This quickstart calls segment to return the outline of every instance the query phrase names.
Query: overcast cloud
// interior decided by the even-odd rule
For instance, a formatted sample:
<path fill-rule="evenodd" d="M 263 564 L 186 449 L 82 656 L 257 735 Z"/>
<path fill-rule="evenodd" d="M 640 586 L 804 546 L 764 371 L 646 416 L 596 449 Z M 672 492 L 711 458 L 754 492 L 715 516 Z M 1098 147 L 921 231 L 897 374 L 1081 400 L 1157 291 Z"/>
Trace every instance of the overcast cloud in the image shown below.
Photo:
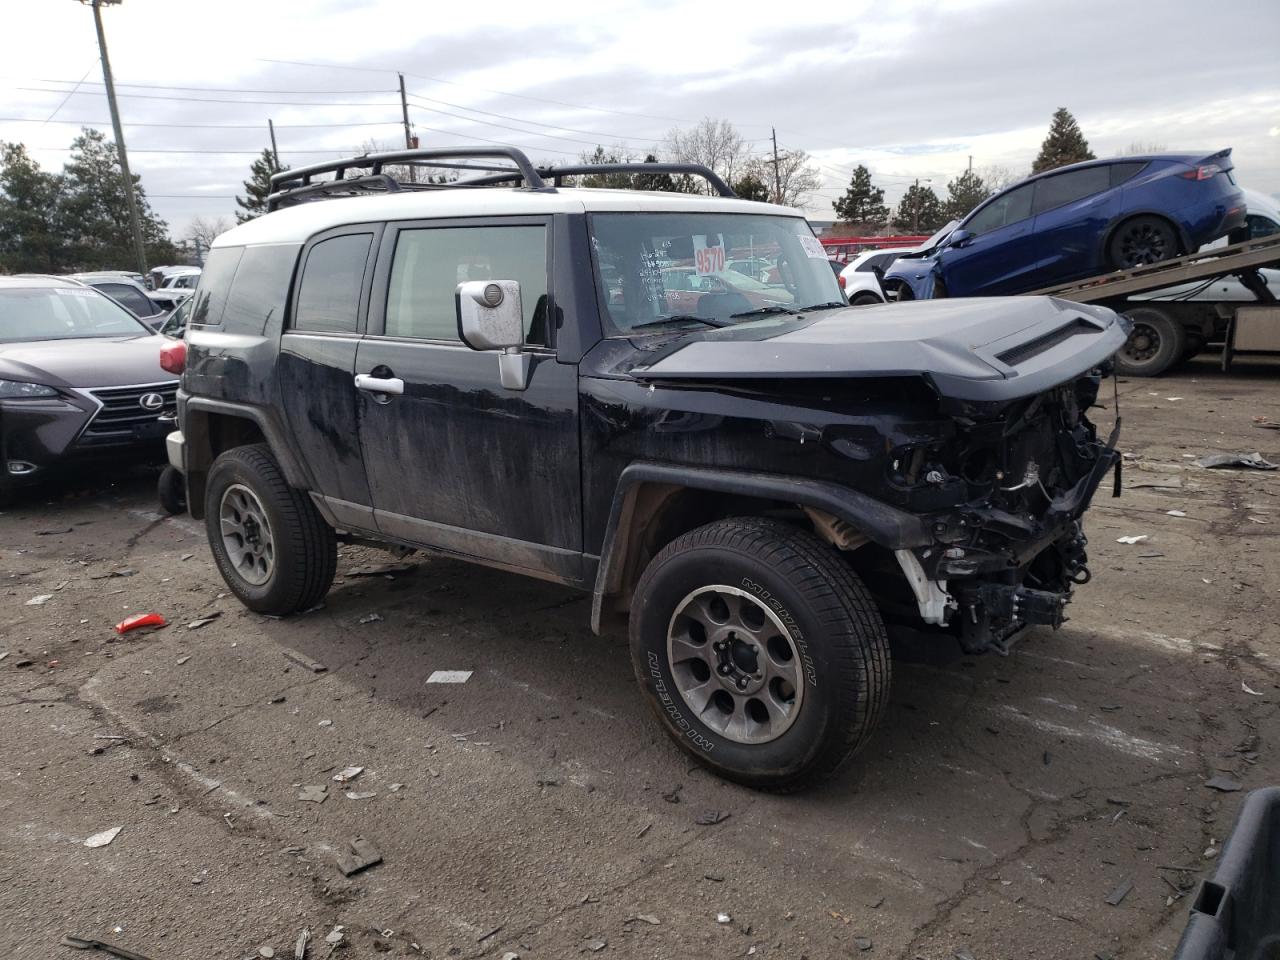
<path fill-rule="evenodd" d="M 892 202 L 915 177 L 931 180 L 939 193 L 969 162 L 1028 170 L 1055 107 L 1070 108 L 1098 156 L 1121 152 L 1134 142 L 1207 152 L 1231 145 L 1242 184 L 1280 195 L 1280 4 L 1273 0 L 1124 2 L 1120 0 L 981 0 L 820 3 L 597 2 L 446 4 L 383 0 L 282 3 L 275 0 L 228 0 L 201 5 L 150 0 L 126 0 L 103 11 L 132 166 L 177 238 L 194 215 L 230 217 L 253 156 L 267 144 L 266 118 L 276 121 L 282 161 L 293 166 L 356 152 L 369 139 L 393 149 L 403 143 L 395 72 L 406 72 L 412 119 L 423 146 L 499 141 L 524 147 L 536 160 L 564 162 L 599 144 L 624 143 L 638 155 L 661 145 L 668 129 L 706 116 L 727 117 L 762 153 L 774 125 L 781 149 L 807 149 L 824 173 L 823 191 L 809 205 L 811 217 L 827 220 L 854 164 L 866 163 Z M 111 133 L 90 9 L 72 0 L 0 0 L 6 26 L 0 33 L 0 140 L 24 141 L 46 169 L 60 168 L 80 120 Z"/>

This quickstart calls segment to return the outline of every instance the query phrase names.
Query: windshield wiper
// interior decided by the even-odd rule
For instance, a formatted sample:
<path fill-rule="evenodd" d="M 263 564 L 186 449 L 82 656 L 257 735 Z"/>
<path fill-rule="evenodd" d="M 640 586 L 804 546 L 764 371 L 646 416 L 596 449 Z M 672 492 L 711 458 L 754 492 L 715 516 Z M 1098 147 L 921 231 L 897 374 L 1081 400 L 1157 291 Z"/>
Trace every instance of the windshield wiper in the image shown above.
<path fill-rule="evenodd" d="M 788 314 L 796 312 L 793 308 L 778 306 L 765 306 L 746 311 L 735 313 L 730 315 L 731 318 L 762 316 L 778 314 Z"/>
<path fill-rule="evenodd" d="M 850 305 L 846 302 L 829 301 L 824 303 L 814 304 L 800 308 L 798 312 L 813 311 L 848 307 Z"/>
<path fill-rule="evenodd" d="M 718 328 L 733 325 L 725 320 L 717 318 L 711 318 L 689 314 L 678 314 L 639 324 L 630 327 L 628 332 L 638 330 L 663 326 L 672 322 L 690 321 L 697 322 L 709 327 Z"/>

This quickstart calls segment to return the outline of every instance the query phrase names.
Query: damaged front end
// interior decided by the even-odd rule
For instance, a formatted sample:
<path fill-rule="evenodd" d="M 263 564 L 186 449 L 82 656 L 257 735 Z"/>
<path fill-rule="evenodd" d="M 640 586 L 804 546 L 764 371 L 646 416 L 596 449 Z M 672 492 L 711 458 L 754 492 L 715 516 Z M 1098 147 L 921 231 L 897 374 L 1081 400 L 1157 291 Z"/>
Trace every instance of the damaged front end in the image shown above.
<path fill-rule="evenodd" d="M 1007 652 L 1017 633 L 1030 624 L 1061 626 L 1073 587 L 1090 580 L 1081 516 L 1109 470 L 1119 471 L 1119 456 L 1114 448 L 1119 429 L 1118 411 L 1111 434 L 1104 442 L 1085 413 L 1096 401 L 1103 374 L 1097 370 L 1047 391 L 1004 404 L 943 400 L 942 409 L 955 427 L 945 438 L 895 451 L 894 485 L 909 504 L 921 506 L 933 540 L 930 545 L 895 552 L 911 586 L 923 620 L 954 632 L 966 652 Z"/>

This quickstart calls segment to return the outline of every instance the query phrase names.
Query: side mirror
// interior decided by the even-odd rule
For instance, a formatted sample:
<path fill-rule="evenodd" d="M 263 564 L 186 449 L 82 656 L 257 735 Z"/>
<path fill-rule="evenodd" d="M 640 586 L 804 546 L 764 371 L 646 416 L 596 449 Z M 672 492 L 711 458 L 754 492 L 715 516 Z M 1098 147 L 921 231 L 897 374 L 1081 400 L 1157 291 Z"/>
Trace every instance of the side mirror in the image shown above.
<path fill-rule="evenodd" d="M 968 244 L 973 238 L 975 234 L 963 229 L 957 229 L 948 237 L 946 246 L 951 247 L 962 247 Z"/>
<path fill-rule="evenodd" d="M 510 280 L 463 282 L 456 287 L 455 296 L 459 337 L 471 349 L 479 351 L 500 350 L 499 359 L 500 381 L 504 388 L 523 391 L 527 386 L 531 357 L 520 349 L 524 342 L 524 321 L 519 282 Z"/>

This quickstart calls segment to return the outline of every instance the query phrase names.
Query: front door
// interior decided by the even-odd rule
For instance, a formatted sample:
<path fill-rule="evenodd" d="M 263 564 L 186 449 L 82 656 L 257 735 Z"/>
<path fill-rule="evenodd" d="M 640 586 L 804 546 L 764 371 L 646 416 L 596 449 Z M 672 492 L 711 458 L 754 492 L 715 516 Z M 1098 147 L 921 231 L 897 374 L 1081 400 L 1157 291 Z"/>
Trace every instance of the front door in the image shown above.
<path fill-rule="evenodd" d="M 556 315 L 550 288 L 550 223 L 537 218 L 389 225 L 375 274 L 368 335 L 359 345 L 354 372 L 374 379 L 355 391 L 359 434 L 376 521 L 383 534 L 525 572 L 570 582 L 581 578 L 581 511 L 576 365 L 557 362 L 549 317 Z M 475 352 L 459 341 L 454 291 L 460 282 L 486 279 L 516 280 L 520 283 L 527 345 L 533 359 L 527 390 L 508 390 L 500 385 L 497 352 Z"/>
<path fill-rule="evenodd" d="M 1016 293 L 1035 287 L 1029 279 L 1036 272 L 1039 247 L 1033 232 L 1032 198 L 1034 187 L 1034 182 L 997 196 L 959 226 L 973 235 L 960 246 L 948 247 L 939 254 L 943 278 L 949 296 L 980 296 Z"/>

